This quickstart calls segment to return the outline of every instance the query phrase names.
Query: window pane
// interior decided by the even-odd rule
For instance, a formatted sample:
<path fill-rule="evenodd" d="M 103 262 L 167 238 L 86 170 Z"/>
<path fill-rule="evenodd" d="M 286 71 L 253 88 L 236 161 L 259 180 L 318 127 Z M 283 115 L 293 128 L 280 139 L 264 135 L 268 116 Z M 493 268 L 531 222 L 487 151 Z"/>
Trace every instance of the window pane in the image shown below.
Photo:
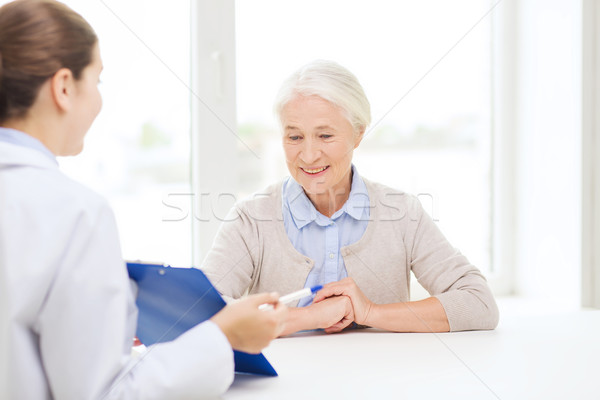
<path fill-rule="evenodd" d="M 84 150 L 80 156 L 58 160 L 66 173 L 107 197 L 115 212 L 125 258 L 162 262 L 189 267 L 191 260 L 191 218 L 181 219 L 184 211 L 165 206 L 163 202 L 180 205 L 169 196 L 176 193 L 190 193 L 189 131 L 190 121 L 189 100 L 190 32 L 189 1 L 172 2 L 139 0 L 93 2 L 82 0 L 68 0 L 64 2 L 77 11 L 91 23 L 99 38 L 104 67 L 100 88 L 104 102 L 103 109 L 88 133 Z"/>
<path fill-rule="evenodd" d="M 236 2 L 237 107 L 240 136 L 258 157 L 241 144 L 238 149 L 241 162 L 241 197 L 288 175 L 272 109 L 273 100 L 281 82 L 300 66 L 314 59 L 331 59 L 350 69 L 360 80 L 372 105 L 373 124 L 354 156 L 354 163 L 364 177 L 417 195 L 451 242 L 485 272 L 490 272 L 490 198 L 490 151 L 491 21 L 489 17 L 481 19 L 492 6 L 486 0 L 461 0 L 449 2 L 443 0 L 409 1 L 349 1 L 315 0 L 303 1 L 252 0 Z"/>

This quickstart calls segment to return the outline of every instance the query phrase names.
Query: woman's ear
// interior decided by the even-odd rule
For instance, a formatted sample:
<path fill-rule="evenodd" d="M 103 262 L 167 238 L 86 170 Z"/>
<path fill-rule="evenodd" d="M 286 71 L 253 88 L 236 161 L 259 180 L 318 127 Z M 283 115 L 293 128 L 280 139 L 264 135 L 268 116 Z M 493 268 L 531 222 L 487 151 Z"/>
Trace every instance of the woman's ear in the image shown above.
<path fill-rule="evenodd" d="M 355 136 L 355 144 L 354 149 L 356 149 L 358 147 L 362 140 L 364 136 L 365 131 L 365 127 L 360 127 L 360 129 L 356 135 Z"/>
<path fill-rule="evenodd" d="M 74 78 L 71 70 L 66 68 L 62 68 L 56 72 L 51 79 L 50 88 L 52 97 L 57 107 L 62 111 L 67 111 L 71 109 L 72 103 L 72 98 L 74 90 Z"/>

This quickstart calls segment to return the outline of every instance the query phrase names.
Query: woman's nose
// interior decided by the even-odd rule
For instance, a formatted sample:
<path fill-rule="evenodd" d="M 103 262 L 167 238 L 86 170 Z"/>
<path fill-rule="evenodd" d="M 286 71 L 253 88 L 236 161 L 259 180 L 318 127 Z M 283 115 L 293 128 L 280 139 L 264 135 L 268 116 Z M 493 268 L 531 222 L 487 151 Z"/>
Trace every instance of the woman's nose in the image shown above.
<path fill-rule="evenodd" d="M 312 140 L 305 140 L 305 142 L 303 143 L 300 155 L 301 158 L 304 163 L 309 165 L 317 161 L 320 157 L 321 153 L 320 146 Z"/>

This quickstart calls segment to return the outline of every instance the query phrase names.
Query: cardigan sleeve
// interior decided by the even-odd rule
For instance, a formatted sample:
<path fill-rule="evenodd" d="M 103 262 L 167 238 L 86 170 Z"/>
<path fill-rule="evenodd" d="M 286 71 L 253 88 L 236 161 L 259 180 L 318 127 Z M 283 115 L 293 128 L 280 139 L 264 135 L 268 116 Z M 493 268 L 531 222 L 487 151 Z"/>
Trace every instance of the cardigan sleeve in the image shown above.
<path fill-rule="evenodd" d="M 495 300 L 485 278 L 478 269 L 469 262 L 457 249 L 453 248 L 432 219 L 423 209 L 418 199 L 412 197 L 411 216 L 409 234 L 413 247 L 409 249 L 411 268 L 420 284 L 433 296 L 439 300 L 444 308 L 448 319 L 451 331 L 457 331 L 487 329 L 493 329 L 498 325 L 499 313 Z"/>
<path fill-rule="evenodd" d="M 222 224 L 209 251 L 202 264 L 201 268 L 211 282 L 228 302 L 234 299 L 242 297 L 250 286 L 254 275 L 255 260 L 258 255 L 258 236 L 255 231 L 256 227 L 250 214 L 245 212 L 241 206 L 237 205 L 232 208 Z"/>

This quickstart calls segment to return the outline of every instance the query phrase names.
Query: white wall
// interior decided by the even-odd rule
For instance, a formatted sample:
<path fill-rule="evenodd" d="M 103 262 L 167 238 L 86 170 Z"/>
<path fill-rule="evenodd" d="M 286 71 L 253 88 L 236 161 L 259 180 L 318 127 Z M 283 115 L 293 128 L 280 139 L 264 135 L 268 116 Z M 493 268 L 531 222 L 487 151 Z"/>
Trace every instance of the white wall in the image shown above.
<path fill-rule="evenodd" d="M 516 198 L 515 265 L 516 293 L 541 299 L 554 301 L 558 304 L 576 307 L 580 304 L 581 288 L 581 73 L 581 2 L 570 0 L 530 0 L 516 2 L 516 91 L 515 108 L 516 148 Z"/>

